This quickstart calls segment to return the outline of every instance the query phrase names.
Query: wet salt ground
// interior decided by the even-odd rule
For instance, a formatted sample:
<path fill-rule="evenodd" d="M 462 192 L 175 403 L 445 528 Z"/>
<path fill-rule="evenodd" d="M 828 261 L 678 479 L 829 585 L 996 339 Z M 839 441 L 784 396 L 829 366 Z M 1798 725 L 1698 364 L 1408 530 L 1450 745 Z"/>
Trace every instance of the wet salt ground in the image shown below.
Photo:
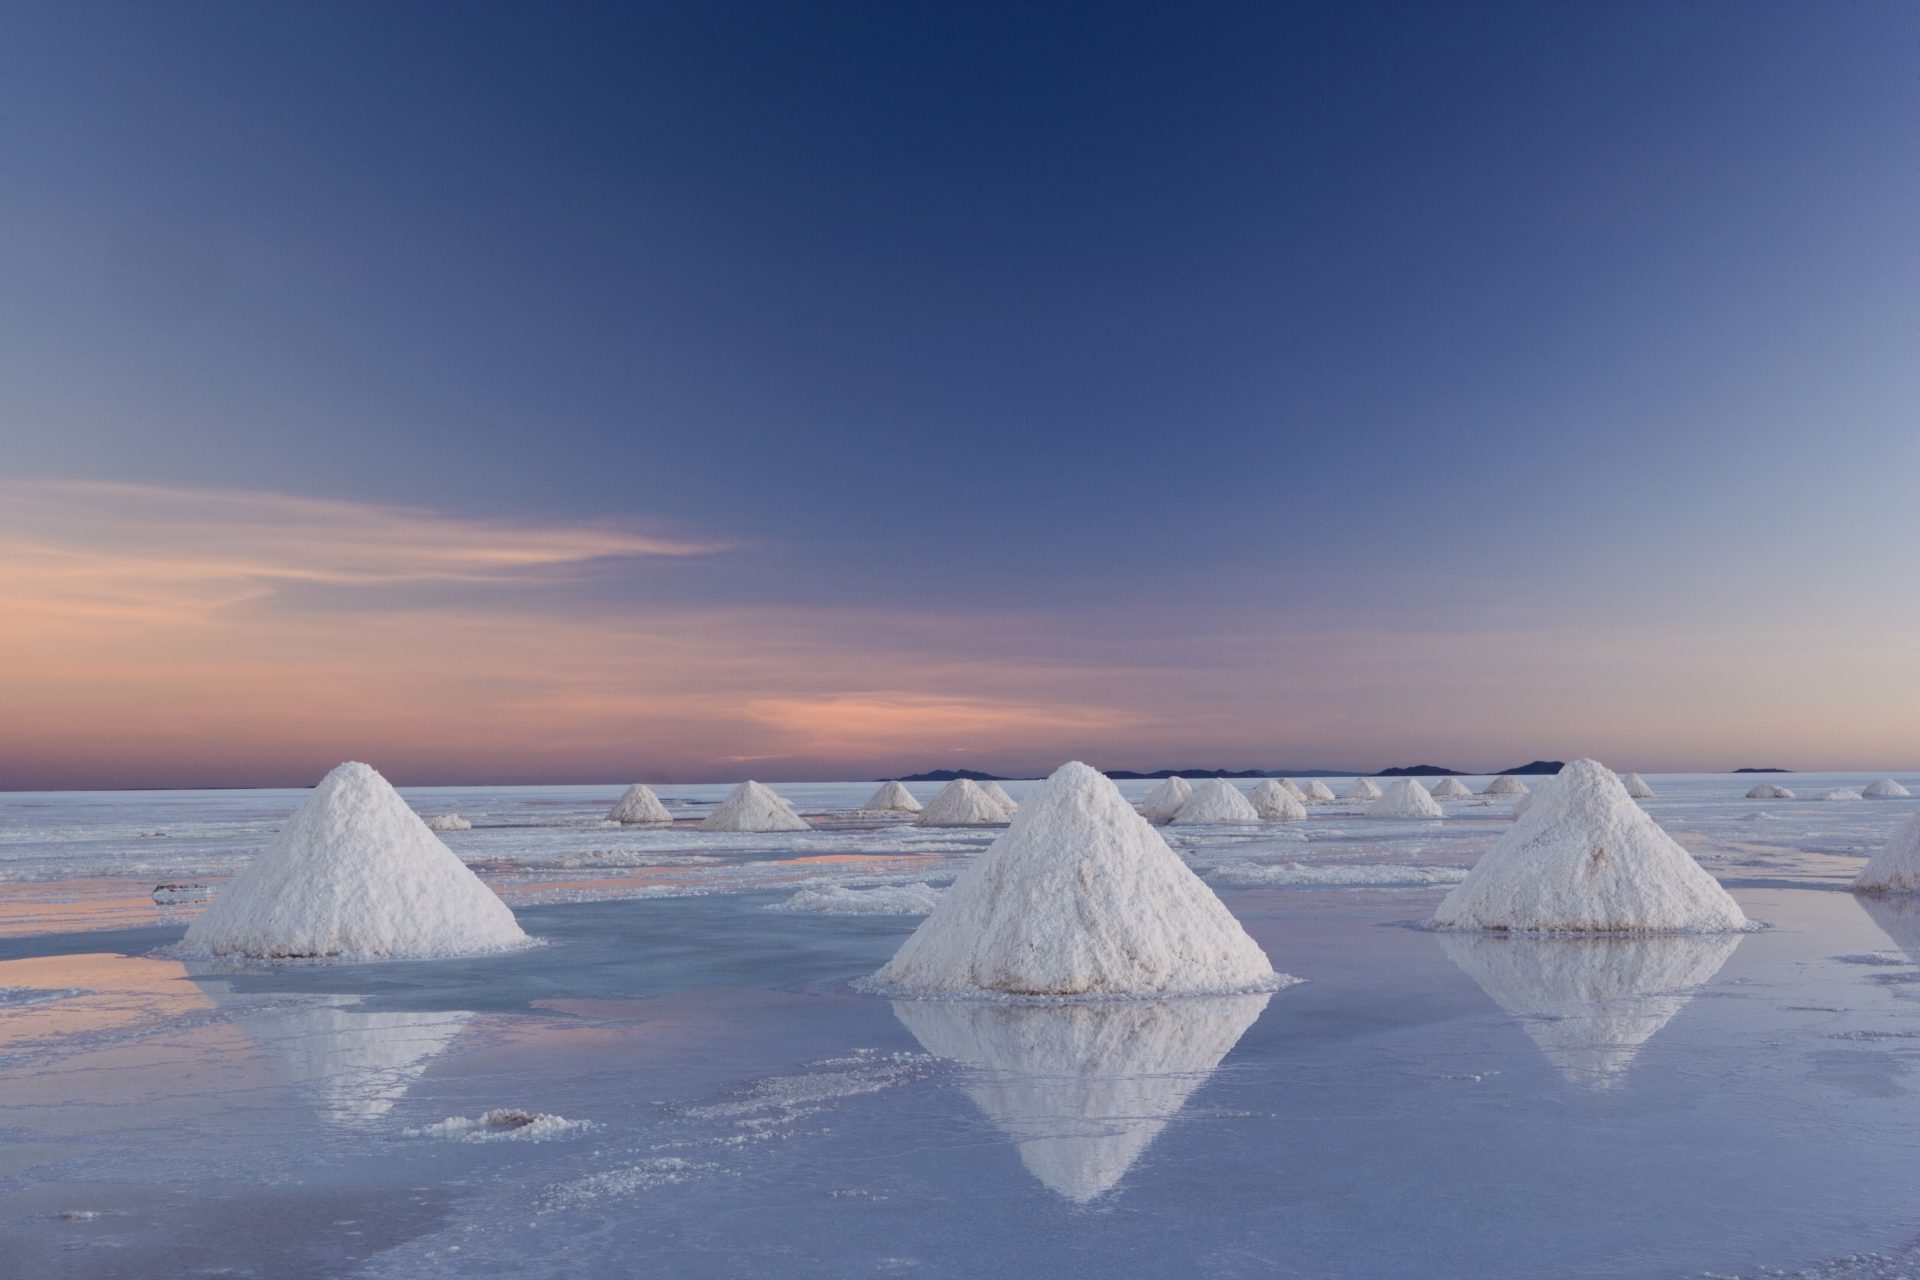
<path fill-rule="evenodd" d="M 1820 1275 L 1920 1275 L 1920 1156 L 1920 966 L 1920 916 L 1838 891 L 1844 877 L 1914 802 L 1748 803 L 1725 780 L 1652 780 L 1666 794 L 1648 805 L 1771 929 L 1711 945 L 1680 939 L 1631 954 L 1603 944 L 1510 942 L 1519 960 L 1404 926 L 1430 912 L 1440 889 L 1220 888 L 1280 968 L 1310 980 L 1266 999 L 1057 1011 L 905 1006 L 848 994 L 844 982 L 881 964 L 914 920 L 768 913 L 791 889 L 737 870 L 696 896 L 522 905 L 523 922 L 550 945 L 518 955 L 463 962 L 227 970 L 151 957 L 179 936 L 180 924 L 0 939 L 0 988 L 57 996 L 0 1006 L 0 1254 L 20 1276 L 891 1275 L 1702 1276 L 1794 1272 L 1867 1250 L 1890 1260 L 1828 1267 Z M 1500 814 L 1463 805 L 1446 824 L 1378 823 L 1316 810 L 1304 842 L 1259 829 L 1173 833 L 1190 861 L 1464 865 L 1506 826 Z M 409 1133 L 505 1106 L 593 1123 L 545 1141 L 456 1142 Z M 858 875 L 842 862 L 794 863 L 792 846 L 751 855 L 818 883 Z M 914 856 L 919 872 L 970 856 L 949 850 Z"/>

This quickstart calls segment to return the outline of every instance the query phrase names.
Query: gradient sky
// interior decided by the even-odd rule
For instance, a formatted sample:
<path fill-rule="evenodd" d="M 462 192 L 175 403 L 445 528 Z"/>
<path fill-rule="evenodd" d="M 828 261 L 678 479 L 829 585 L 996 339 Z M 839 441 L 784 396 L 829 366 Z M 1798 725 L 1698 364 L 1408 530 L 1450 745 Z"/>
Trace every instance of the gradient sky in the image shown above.
<path fill-rule="evenodd" d="M 342 758 L 366 758 L 403 782 L 859 777 L 947 765 L 1026 773 L 1074 755 L 1108 767 L 1500 766 L 1590 753 L 1626 769 L 1920 768 L 1920 7 L 1907 3 L 518 4 L 0 3 L 0 787 L 305 783 Z"/>

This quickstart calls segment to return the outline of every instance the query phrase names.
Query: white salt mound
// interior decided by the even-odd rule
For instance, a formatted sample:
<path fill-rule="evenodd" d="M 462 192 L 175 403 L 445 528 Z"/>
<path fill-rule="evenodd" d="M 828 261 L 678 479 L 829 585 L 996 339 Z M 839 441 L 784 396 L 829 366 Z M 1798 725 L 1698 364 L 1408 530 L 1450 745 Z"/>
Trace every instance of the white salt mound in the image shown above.
<path fill-rule="evenodd" d="M 1184 778 L 1173 776 L 1164 780 L 1148 792 L 1139 803 L 1139 811 L 1150 822 L 1158 824 L 1168 824 L 1193 795 L 1193 787 Z"/>
<path fill-rule="evenodd" d="M 1443 818 L 1444 812 L 1432 796 L 1414 778 L 1401 778 L 1394 781 L 1389 788 L 1368 806 L 1365 812 L 1368 817 L 1391 818 Z"/>
<path fill-rule="evenodd" d="M 667 824 L 673 821 L 671 815 L 649 786 L 634 784 L 627 789 L 608 813 L 607 820 L 624 824 Z"/>
<path fill-rule="evenodd" d="M 765 785 L 750 780 L 740 784 L 699 824 L 702 830 L 749 832 L 803 831 L 812 829 L 810 824 L 795 813 L 790 804 Z"/>
<path fill-rule="evenodd" d="M 471 829 L 472 823 L 457 813 L 438 814 L 427 820 L 427 828 L 436 833 Z"/>
<path fill-rule="evenodd" d="M 949 783 L 923 810 L 916 824 L 922 826 L 955 826 L 1001 824 L 1008 822 L 1008 813 L 971 779 L 959 778 Z"/>
<path fill-rule="evenodd" d="M 1530 791 L 1521 779 L 1512 775 L 1501 775 L 1492 779 L 1481 794 L 1488 796 L 1526 796 Z"/>
<path fill-rule="evenodd" d="M 1258 784 L 1247 797 L 1259 818 L 1268 821 L 1289 821 L 1304 820 L 1308 815 L 1303 802 L 1280 785 L 1278 781 L 1270 779 Z"/>
<path fill-rule="evenodd" d="M 1273 781 L 1294 799 L 1304 804 L 1308 799 L 1308 794 L 1288 778 L 1278 778 Z"/>
<path fill-rule="evenodd" d="M 1371 778 L 1359 777 L 1341 794 L 1340 798 L 1347 801 L 1371 801 L 1379 799 L 1384 792 Z"/>
<path fill-rule="evenodd" d="M 1920 893 L 1920 814 L 1916 814 L 1897 830 L 1886 846 L 1873 854 L 1854 882 L 1853 887 L 1857 892 L 1878 893 Z"/>
<path fill-rule="evenodd" d="M 770 905 L 767 910 L 837 915 L 927 915 L 939 899 L 939 891 L 923 882 L 861 889 L 832 885 L 800 890 L 786 901 Z"/>
<path fill-rule="evenodd" d="M 243 869 L 187 931 L 182 947 L 193 953 L 273 958 L 314 957 L 390 958 L 450 956 L 514 949 L 530 942 L 505 904 L 429 830 L 380 774 L 365 764 L 346 762 L 328 774 L 259 856 Z"/>
<path fill-rule="evenodd" d="M 1795 793 L 1789 789 L 1776 784 L 1762 783 L 1754 786 L 1746 794 L 1745 798 L 1754 799 L 1795 799 Z"/>
<path fill-rule="evenodd" d="M 1635 799 L 1652 798 L 1655 794 L 1651 787 L 1636 773 L 1629 773 L 1622 776 L 1621 780 L 1628 795 Z"/>
<path fill-rule="evenodd" d="M 1464 799 L 1471 798 L 1473 794 L 1458 778 L 1446 777 L 1437 782 L 1431 789 L 1430 794 L 1437 799 Z"/>
<path fill-rule="evenodd" d="M 961 873 L 924 922 L 868 984 L 875 989 L 909 995 L 1102 997 L 1157 994 L 1186 995 L 1272 989 L 1286 982 L 1218 898 L 1176 855 L 1105 777 L 1084 764 L 1070 762 L 1033 790 L 1007 832 Z"/>
<path fill-rule="evenodd" d="M 1313 779 L 1302 785 L 1306 800 L 1311 803 L 1327 803 L 1335 801 L 1337 798 L 1331 789 L 1323 780 Z"/>
<path fill-rule="evenodd" d="M 1016 812 L 1018 808 L 1018 804 L 1004 789 L 999 782 L 990 780 L 979 784 L 982 791 L 1008 814 Z"/>
<path fill-rule="evenodd" d="M 1912 795 L 1910 790 L 1892 778 L 1886 778 L 1875 782 L 1866 787 L 1862 793 L 1864 798 L 1905 798 Z"/>
<path fill-rule="evenodd" d="M 1835 788 L 1818 792 L 1811 793 L 1805 798 L 1816 801 L 1844 801 L 1859 800 L 1863 798 L 1860 792 L 1845 788 Z"/>
<path fill-rule="evenodd" d="M 889 781 L 880 787 L 862 807 L 864 811 L 920 813 L 923 806 L 900 781 Z"/>
<path fill-rule="evenodd" d="M 1732 931 L 1747 928 L 1747 919 L 1727 891 L 1630 799 L 1620 779 L 1593 760 L 1580 760 L 1562 770 L 1551 786 L 1535 791 L 1536 804 L 1493 845 L 1435 911 L 1434 924 L 1448 928 L 1535 931 L 1625 932 Z"/>
<path fill-rule="evenodd" d="M 1171 821 L 1176 825 L 1227 822 L 1256 822 L 1260 815 L 1242 792 L 1225 779 L 1207 779 L 1195 788 L 1192 796 Z"/>
<path fill-rule="evenodd" d="M 1524 816 L 1539 799 L 1550 791 L 1559 775 L 1548 775 L 1543 777 L 1532 791 L 1522 795 L 1515 805 L 1511 815 L 1517 820 Z"/>

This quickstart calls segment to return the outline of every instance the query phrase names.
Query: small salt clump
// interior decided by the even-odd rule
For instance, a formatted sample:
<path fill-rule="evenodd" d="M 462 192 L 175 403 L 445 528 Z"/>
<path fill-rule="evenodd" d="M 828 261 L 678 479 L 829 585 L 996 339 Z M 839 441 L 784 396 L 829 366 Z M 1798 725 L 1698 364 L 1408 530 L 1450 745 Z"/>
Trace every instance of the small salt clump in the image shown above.
<path fill-rule="evenodd" d="M 1873 854 L 1853 883 L 1854 891 L 1868 893 L 1920 893 L 1920 814 L 1916 814 L 1898 829 L 1886 846 Z"/>
<path fill-rule="evenodd" d="M 1401 778 L 1394 781 L 1387 790 L 1369 805 L 1365 812 L 1368 817 L 1391 818 L 1443 818 L 1445 813 L 1431 795 L 1413 778 Z"/>
<path fill-rule="evenodd" d="M 1884 778 L 1867 786 L 1861 794 L 1866 798 L 1908 798 L 1912 793 L 1908 788 L 1892 778 Z"/>
<path fill-rule="evenodd" d="M 1289 779 L 1284 777 L 1272 780 L 1293 798 L 1303 804 L 1307 802 L 1309 797 L 1305 791 Z"/>
<path fill-rule="evenodd" d="M 1302 785 L 1305 800 L 1310 803 L 1327 803 L 1334 802 L 1337 798 L 1333 791 L 1322 779 L 1312 779 Z"/>
<path fill-rule="evenodd" d="M 1628 795 L 1635 799 L 1652 798 L 1655 794 L 1651 787 L 1636 773 L 1629 773 L 1620 777 Z"/>
<path fill-rule="evenodd" d="M 952 781 L 924 808 L 917 822 L 921 826 L 958 826 L 1003 824 L 1008 821 L 1008 813 L 972 780 L 960 777 Z"/>
<path fill-rule="evenodd" d="M 1512 775 L 1500 775 L 1493 778 L 1481 794 L 1487 796 L 1526 796 L 1530 791 L 1521 779 Z"/>
<path fill-rule="evenodd" d="M 1754 786 L 1745 794 L 1747 799 L 1795 799 L 1795 793 L 1787 788 L 1776 784 L 1762 783 Z"/>
<path fill-rule="evenodd" d="M 1431 789 L 1430 794 L 1437 799 L 1453 800 L 1471 798 L 1473 793 L 1457 778 L 1447 777 L 1438 781 Z"/>
<path fill-rule="evenodd" d="M 988 780 L 979 784 L 982 791 L 1008 814 L 1016 812 L 1019 806 L 997 781 Z"/>
<path fill-rule="evenodd" d="M 427 820 L 428 829 L 437 833 L 472 829 L 472 823 L 457 813 L 438 814 Z"/>
<path fill-rule="evenodd" d="M 1259 814 L 1243 793 L 1224 779 L 1216 778 L 1204 781 L 1195 788 L 1192 796 L 1171 821 L 1176 825 L 1229 822 L 1254 822 L 1259 820 Z"/>
<path fill-rule="evenodd" d="M 1168 824 L 1193 795 L 1193 787 L 1183 777 L 1171 776 L 1149 791 L 1138 804 L 1139 812 L 1150 822 L 1157 824 Z"/>
<path fill-rule="evenodd" d="M 1817 801 L 1848 801 L 1859 800 L 1863 798 L 1860 792 L 1845 788 L 1834 788 L 1807 794 L 1806 799 Z"/>
<path fill-rule="evenodd" d="M 811 825 L 794 811 L 791 805 L 770 788 L 752 780 L 740 783 L 699 825 L 704 830 L 739 832 L 811 831 Z"/>
<path fill-rule="evenodd" d="M 1303 820 L 1308 816 L 1302 801 L 1280 785 L 1280 781 L 1268 779 L 1255 786 L 1247 798 L 1260 819 L 1270 821 L 1290 821 Z"/>
<path fill-rule="evenodd" d="M 924 808 L 901 781 L 889 781 L 879 788 L 867 802 L 861 806 L 864 811 L 918 813 Z"/>
<path fill-rule="evenodd" d="M 1339 796 L 1344 801 L 1371 801 L 1379 799 L 1383 793 L 1382 788 L 1371 779 L 1366 777 L 1359 777 Z"/>
<path fill-rule="evenodd" d="M 672 816 L 650 788 L 641 784 L 634 784 L 627 789 L 608 813 L 606 820 L 623 824 L 667 824 L 673 821 Z"/>

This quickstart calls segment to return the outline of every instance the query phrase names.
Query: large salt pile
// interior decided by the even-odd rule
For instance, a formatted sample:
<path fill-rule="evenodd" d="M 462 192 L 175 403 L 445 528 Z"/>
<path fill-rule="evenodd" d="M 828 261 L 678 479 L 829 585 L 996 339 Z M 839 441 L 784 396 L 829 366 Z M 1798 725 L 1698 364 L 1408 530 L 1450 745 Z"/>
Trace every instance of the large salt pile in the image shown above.
<path fill-rule="evenodd" d="M 1413 778 L 1401 778 L 1394 781 L 1385 792 L 1368 806 L 1365 812 L 1369 817 L 1392 818 L 1443 818 L 1445 813 L 1431 795 Z"/>
<path fill-rule="evenodd" d="M 900 812 L 917 813 L 924 808 L 900 781 L 889 781 L 879 788 L 861 808 L 866 811 L 883 812 Z"/>
<path fill-rule="evenodd" d="M 1340 799 L 1347 801 L 1371 801 L 1379 799 L 1383 794 L 1382 789 L 1371 778 L 1359 777 L 1341 793 Z"/>
<path fill-rule="evenodd" d="M 1278 781 L 1269 778 L 1255 786 L 1247 798 L 1260 819 L 1271 821 L 1287 821 L 1302 820 L 1307 817 L 1307 811 L 1302 801 L 1282 787 Z"/>
<path fill-rule="evenodd" d="M 1795 799 L 1795 793 L 1788 788 L 1770 783 L 1762 783 L 1754 786 L 1746 794 L 1746 799 Z"/>
<path fill-rule="evenodd" d="M 1309 797 L 1305 791 L 1290 779 L 1285 777 L 1272 780 L 1294 799 L 1304 804 L 1308 802 Z"/>
<path fill-rule="evenodd" d="M 1652 798 L 1655 794 L 1651 787 L 1636 773 L 1628 773 L 1620 779 L 1628 795 L 1635 799 Z"/>
<path fill-rule="evenodd" d="M 641 784 L 632 784 L 619 798 L 607 815 L 607 820 L 623 824 L 667 824 L 673 821 L 672 816 L 650 788 Z"/>
<path fill-rule="evenodd" d="M 1911 795 L 1910 790 L 1892 778 L 1885 778 L 1868 785 L 1862 793 L 1864 798 L 1905 798 Z"/>
<path fill-rule="evenodd" d="M 1854 882 L 1853 887 L 1857 892 L 1878 893 L 1920 893 L 1920 813 L 1916 815 L 1897 830 L 1886 846 L 1873 854 Z"/>
<path fill-rule="evenodd" d="M 1596 761 L 1580 760 L 1564 769 L 1550 786 L 1536 791 L 1536 804 L 1488 850 L 1440 905 L 1433 923 L 1446 928 L 1541 931 L 1624 932 L 1724 931 L 1747 928 L 1748 921 L 1730 895 L 1631 800 L 1620 780 Z"/>
<path fill-rule="evenodd" d="M 988 780 L 979 784 L 983 792 L 1009 815 L 1017 811 L 1019 805 L 1013 799 L 997 781 Z"/>
<path fill-rule="evenodd" d="M 1437 799 L 1453 800 L 1471 798 L 1473 793 L 1456 777 L 1446 777 L 1438 781 L 1431 789 L 1430 794 Z"/>
<path fill-rule="evenodd" d="M 1500 775 L 1492 779 L 1481 794 L 1487 796 L 1526 796 L 1529 790 L 1519 778 L 1512 775 Z"/>
<path fill-rule="evenodd" d="M 1200 999 L 1082 1003 L 1044 1006 L 952 1001 L 896 1001 L 893 1011 L 929 1054 L 974 1067 L 964 1088 L 978 1107 L 1014 1143 L 1024 1166 L 1052 1191 L 1077 1204 L 1090 1202 L 1113 1188 L 1258 1017 L 1271 997 L 1263 993 Z"/>
<path fill-rule="evenodd" d="M 1084 764 L 1070 762 L 1033 790 L 1007 832 L 961 872 L 930 915 L 868 984 L 873 988 L 908 995 L 1126 996 L 1222 993 L 1273 988 L 1286 982 L 1212 891 L 1176 855 L 1105 777 Z"/>
<path fill-rule="evenodd" d="M 472 823 L 457 813 L 446 813 L 436 815 L 426 821 L 428 829 L 436 833 L 467 830 L 471 829 Z"/>
<path fill-rule="evenodd" d="M 1313 779 L 1303 784 L 1304 798 L 1308 803 L 1327 803 L 1335 801 L 1337 798 L 1332 790 L 1323 780 Z"/>
<path fill-rule="evenodd" d="M 699 825 L 704 830 L 751 832 L 802 831 L 812 829 L 810 824 L 796 813 L 789 803 L 765 785 L 750 780 L 741 783 Z"/>
<path fill-rule="evenodd" d="M 1139 803 L 1139 812 L 1150 822 L 1158 824 L 1168 824 L 1193 795 L 1193 787 L 1183 777 L 1171 776 L 1149 791 Z"/>
<path fill-rule="evenodd" d="M 366 764 L 346 762 L 327 775 L 257 858 L 242 870 L 187 931 L 182 947 L 193 953 L 271 958 L 316 957 L 389 958 L 463 955 L 513 949 L 529 943 L 509 908 L 428 829 L 382 776 Z"/>
<path fill-rule="evenodd" d="M 926 805 L 916 824 L 922 826 L 957 826 L 1005 824 L 1010 816 L 971 779 L 960 778 L 952 781 Z"/>
<path fill-rule="evenodd" d="M 1204 781 L 1194 789 L 1193 795 L 1173 818 L 1174 825 L 1227 822 L 1254 822 L 1259 820 L 1259 814 L 1243 793 L 1224 779 L 1216 778 Z"/>

